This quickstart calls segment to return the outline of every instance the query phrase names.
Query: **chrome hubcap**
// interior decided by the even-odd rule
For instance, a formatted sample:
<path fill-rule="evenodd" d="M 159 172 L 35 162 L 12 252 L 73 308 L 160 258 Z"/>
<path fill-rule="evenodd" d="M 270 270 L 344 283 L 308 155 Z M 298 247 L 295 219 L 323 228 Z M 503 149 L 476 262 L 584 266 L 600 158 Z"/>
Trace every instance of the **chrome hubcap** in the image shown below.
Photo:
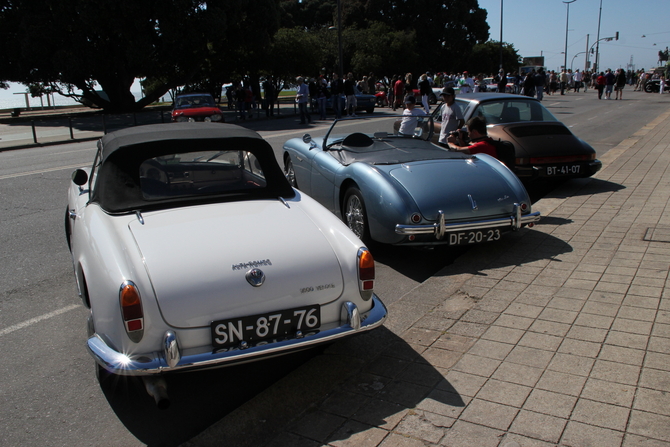
<path fill-rule="evenodd" d="M 293 170 L 292 162 L 289 160 L 286 165 L 285 174 L 285 176 L 291 185 L 291 186 L 295 187 L 296 186 L 294 168 Z"/>
<path fill-rule="evenodd" d="M 363 213 L 362 204 L 360 200 L 357 196 L 353 195 L 348 198 L 346 213 L 346 221 L 348 226 L 359 238 L 363 237 L 364 231 L 364 217 Z"/>

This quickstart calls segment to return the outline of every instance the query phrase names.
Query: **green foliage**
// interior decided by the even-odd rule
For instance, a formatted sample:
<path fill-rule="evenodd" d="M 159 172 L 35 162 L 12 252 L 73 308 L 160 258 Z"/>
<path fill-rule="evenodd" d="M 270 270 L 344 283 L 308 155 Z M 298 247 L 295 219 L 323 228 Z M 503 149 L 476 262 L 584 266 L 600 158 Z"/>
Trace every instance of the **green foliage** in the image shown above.
<path fill-rule="evenodd" d="M 499 41 L 489 41 L 482 44 L 478 44 L 474 46 L 463 68 L 468 70 L 471 73 L 497 74 L 500 67 L 500 52 L 501 50 Z M 511 44 L 503 43 L 502 53 L 503 59 L 503 68 L 507 74 L 518 70 L 519 65 L 520 56 Z"/>

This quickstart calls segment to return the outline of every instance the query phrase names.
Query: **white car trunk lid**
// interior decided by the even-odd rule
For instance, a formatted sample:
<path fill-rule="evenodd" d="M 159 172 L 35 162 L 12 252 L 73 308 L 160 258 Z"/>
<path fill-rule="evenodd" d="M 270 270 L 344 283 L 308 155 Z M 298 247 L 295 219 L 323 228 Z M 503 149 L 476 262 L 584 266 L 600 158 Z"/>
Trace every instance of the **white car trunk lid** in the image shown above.
<path fill-rule="evenodd" d="M 333 301 L 342 293 L 343 281 L 339 262 L 326 238 L 295 203 L 290 209 L 278 201 L 250 201 L 233 203 L 223 206 L 219 204 L 159 211 L 144 214 L 144 225 L 134 220 L 129 226 L 143 257 L 163 317 L 169 325 L 185 328 L 206 326 L 216 320 L 252 315 L 316 303 L 323 304 Z M 265 274 L 265 282 L 260 287 L 253 287 L 244 275 L 256 266 Z"/>

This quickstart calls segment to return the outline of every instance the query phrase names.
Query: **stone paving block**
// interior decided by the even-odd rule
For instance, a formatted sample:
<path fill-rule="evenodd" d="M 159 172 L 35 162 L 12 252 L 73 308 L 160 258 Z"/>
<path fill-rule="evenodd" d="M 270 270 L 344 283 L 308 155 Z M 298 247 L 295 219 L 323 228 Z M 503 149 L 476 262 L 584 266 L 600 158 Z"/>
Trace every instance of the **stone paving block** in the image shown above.
<path fill-rule="evenodd" d="M 577 355 L 573 355 L 564 353 L 557 353 L 553 358 L 547 368 L 554 371 L 583 376 L 588 376 L 592 368 L 595 361 L 594 359 Z"/>
<path fill-rule="evenodd" d="M 592 300 L 588 300 L 584 306 L 581 311 L 585 313 L 615 317 L 619 310 L 620 305 L 616 304 L 610 304 Z"/>
<path fill-rule="evenodd" d="M 586 383 L 580 397 L 594 401 L 616 405 L 629 408 L 632 407 L 633 400 L 636 392 L 636 387 L 631 385 L 627 385 L 591 378 L 589 378 Z"/>
<path fill-rule="evenodd" d="M 536 388 L 574 396 L 579 396 L 586 381 L 586 377 L 548 370 L 546 370 L 538 382 Z"/>
<path fill-rule="evenodd" d="M 445 313 L 433 312 L 426 315 L 419 320 L 413 327 L 418 328 L 433 330 L 438 331 L 445 331 L 449 329 L 457 320 L 448 318 L 443 315 Z"/>
<path fill-rule="evenodd" d="M 501 314 L 499 318 L 492 324 L 495 326 L 501 326 L 515 329 L 526 330 L 532 325 L 535 320 L 531 318 L 522 317 L 508 314 Z"/>
<path fill-rule="evenodd" d="M 640 377 L 639 386 L 652 389 L 668 392 L 670 392 L 670 371 L 653 369 L 649 368 L 644 368 Z"/>
<path fill-rule="evenodd" d="M 464 397 L 473 397 L 476 395 L 487 380 L 487 378 L 485 377 L 469 374 L 458 371 L 451 370 L 446 372 L 444 375 L 444 380 L 437 385 L 436 389 L 450 392 L 458 394 Z"/>
<path fill-rule="evenodd" d="M 544 307 L 552 300 L 552 296 L 538 295 L 525 292 L 517 297 L 514 301 L 514 303 L 519 304 L 523 304 L 533 306 Z"/>
<path fill-rule="evenodd" d="M 380 399 L 406 406 L 410 408 L 415 406 L 430 392 L 430 388 L 423 386 L 397 380 L 393 380 L 386 385 L 377 395 Z"/>
<path fill-rule="evenodd" d="M 566 337 L 568 338 L 585 341 L 596 343 L 600 343 L 604 342 L 606 337 L 608 333 L 607 329 L 584 326 L 578 325 L 574 325 L 567 334 Z"/>
<path fill-rule="evenodd" d="M 430 387 L 434 387 L 439 382 L 443 380 L 442 374 L 437 370 L 436 370 L 432 364 L 420 362 L 422 363 L 412 363 L 397 376 L 397 379 L 400 380 L 419 385 Z M 424 354 L 425 358 L 428 354 Z"/>
<path fill-rule="evenodd" d="M 497 447 L 500 442 L 500 437 L 505 433 L 502 431 L 464 421 L 459 420 L 447 431 L 446 435 L 439 444 L 450 447 Z"/>
<path fill-rule="evenodd" d="M 553 356 L 553 352 L 517 345 L 510 353 L 505 360 L 505 362 L 514 363 L 540 368 L 545 368 L 549 363 Z"/>
<path fill-rule="evenodd" d="M 562 310 L 579 312 L 585 304 L 584 300 L 573 299 L 569 298 L 561 297 L 553 297 L 549 302 L 546 307 L 560 309 Z"/>
<path fill-rule="evenodd" d="M 524 334 L 524 330 L 494 325 L 487 329 L 487 331 L 483 334 L 481 338 L 484 339 L 506 343 L 512 344 L 516 344 Z"/>
<path fill-rule="evenodd" d="M 519 346 L 524 346 L 553 352 L 557 350 L 564 338 L 561 337 L 533 332 L 527 332 L 518 343 Z"/>
<path fill-rule="evenodd" d="M 640 367 L 633 365 L 623 364 L 615 362 L 597 359 L 595 363 L 590 375 L 590 377 L 603 380 L 630 385 L 637 385 L 640 374 Z"/>
<path fill-rule="evenodd" d="M 409 410 L 404 406 L 390 402 L 385 401 L 378 399 L 370 399 L 358 408 L 358 410 L 352 415 L 352 419 L 356 420 L 360 422 L 387 430 L 393 430 L 406 414 Z"/>
<path fill-rule="evenodd" d="M 497 360 L 469 354 L 465 354 L 457 364 L 453 368 L 454 370 L 486 377 L 490 377 L 493 373 L 497 369 L 501 362 Z"/>
<path fill-rule="evenodd" d="M 655 337 L 659 337 L 670 338 L 670 324 L 655 323 L 653 326 L 652 335 Z"/>
<path fill-rule="evenodd" d="M 629 408 L 614 405 L 606 403 L 589 400 L 584 398 L 579 398 L 571 416 L 572 420 L 588 424 L 620 431 L 625 431 L 630 412 Z"/>
<path fill-rule="evenodd" d="M 494 379 L 533 387 L 536 385 L 543 373 L 543 369 L 517 364 L 505 362 L 501 364 L 491 377 Z"/>
<path fill-rule="evenodd" d="M 574 447 L 617 447 L 621 445 L 623 440 L 623 432 L 607 429 L 585 424 L 575 421 L 569 421 L 561 439 L 561 446 Z"/>
<path fill-rule="evenodd" d="M 571 327 L 571 325 L 569 324 L 545 320 L 535 320 L 528 330 L 532 332 L 540 333 L 559 337 L 563 337 L 567 334 Z"/>
<path fill-rule="evenodd" d="M 636 410 L 632 410 L 631 414 L 628 432 L 639 435 L 667 442 L 670 442 L 670 417 L 663 415 Z"/>
<path fill-rule="evenodd" d="M 339 430 L 332 435 L 327 444 L 334 447 L 376 447 L 386 436 L 388 432 L 384 430 L 366 425 L 359 422 L 349 420 Z"/>
<path fill-rule="evenodd" d="M 499 446 L 500 447 L 521 447 L 519 446 L 528 447 L 555 447 L 555 443 L 550 443 L 536 439 L 512 433 L 507 433 L 503 438 Z"/>
<path fill-rule="evenodd" d="M 581 313 L 576 319 L 574 323 L 575 325 L 582 326 L 604 329 L 608 330 L 611 326 L 615 318 L 606 316 L 593 314 Z"/>
<path fill-rule="evenodd" d="M 477 340 L 477 338 L 455 334 L 450 332 L 441 335 L 441 336 L 433 345 L 433 347 L 437 347 L 442 349 L 446 349 L 458 352 L 463 353 L 467 352 Z"/>
<path fill-rule="evenodd" d="M 667 442 L 627 433 L 624 438 L 622 446 L 625 447 L 668 447 L 670 444 Z"/>
<path fill-rule="evenodd" d="M 447 428 L 453 425 L 455 420 L 450 418 L 446 418 L 442 416 L 421 411 L 412 411 L 400 422 L 394 432 L 407 436 L 420 439 L 434 444 L 439 442 L 444 437 Z"/>
<path fill-rule="evenodd" d="M 475 323 L 479 323 L 489 325 L 491 324 L 498 318 L 499 314 L 498 312 L 493 312 L 476 309 L 470 309 L 461 319 L 461 321 Z"/>
<path fill-rule="evenodd" d="M 475 398 L 468 405 L 461 415 L 459 420 L 470 422 L 486 426 L 494 429 L 503 430 L 507 430 L 516 416 L 519 410 L 518 408 L 487 401 Z"/>
<path fill-rule="evenodd" d="M 632 365 L 642 365 L 645 353 L 645 351 L 640 349 L 634 349 L 606 344 L 604 344 L 600 352 L 599 357 L 600 360 L 607 360 L 620 363 Z"/>
<path fill-rule="evenodd" d="M 535 388 L 531 393 L 526 401 L 523 405 L 522 409 L 566 419 L 569 418 L 577 401 L 578 397 L 539 389 Z"/>
<path fill-rule="evenodd" d="M 613 330 L 623 332 L 645 335 L 649 335 L 652 331 L 653 323 L 637 320 L 633 320 L 622 318 L 616 318 L 611 328 Z"/>
<path fill-rule="evenodd" d="M 624 306 L 639 307 L 655 310 L 658 308 L 661 298 L 641 296 L 631 294 L 629 290 L 629 292 L 622 303 Z"/>
<path fill-rule="evenodd" d="M 590 293 L 589 300 L 611 304 L 620 305 L 623 301 L 625 297 L 625 293 L 619 293 L 621 292 L 616 290 L 612 291 L 607 291 L 597 290 Z"/>
<path fill-rule="evenodd" d="M 455 334 L 464 336 L 469 337 L 474 337 L 478 338 L 488 329 L 488 325 L 484 324 L 474 323 L 459 321 L 452 326 L 449 331 L 451 334 Z"/>
<path fill-rule="evenodd" d="M 424 352 L 423 357 L 432 367 L 438 367 L 448 369 L 454 366 L 459 361 L 463 354 L 462 352 L 438 348 L 429 348 Z"/>
<path fill-rule="evenodd" d="M 379 446 L 380 447 L 425 447 L 426 445 L 422 440 L 410 437 L 406 435 L 392 433 L 387 436 Z"/>
<path fill-rule="evenodd" d="M 639 350 L 645 350 L 650 340 L 648 336 L 644 335 L 634 334 L 612 330 L 610 330 L 605 341 L 605 345 L 611 345 Z"/>
<path fill-rule="evenodd" d="M 346 419 L 326 412 L 317 410 L 307 413 L 288 429 L 292 433 L 325 443 L 326 439 L 334 432 L 342 426 Z"/>
<path fill-rule="evenodd" d="M 503 315 L 508 316 L 510 315 L 524 317 L 528 318 L 533 319 L 537 318 L 543 310 L 543 307 L 514 302 L 506 309 Z"/>
<path fill-rule="evenodd" d="M 523 410 L 518 414 L 509 431 L 533 438 L 537 438 L 549 442 L 554 443 L 558 442 L 567 423 L 567 420 L 548 415 L 525 410 Z"/>
<path fill-rule="evenodd" d="M 585 300 L 591 296 L 593 292 L 591 290 L 583 289 L 578 289 L 564 286 L 554 295 L 560 297 L 568 297 L 566 298 Z"/>
<path fill-rule="evenodd" d="M 662 370 L 666 371 L 670 370 L 670 355 L 666 354 L 659 353 L 653 352 L 647 352 L 644 363 L 644 368 L 650 368 Z"/>
<path fill-rule="evenodd" d="M 380 355 L 375 361 L 368 364 L 366 368 L 366 372 L 377 375 L 391 378 L 395 377 L 413 362 L 384 355 Z"/>
<path fill-rule="evenodd" d="M 628 295 L 637 295 L 645 297 L 660 298 L 662 294 L 663 288 L 661 287 L 656 287 L 637 285 L 631 285 L 628 291 Z"/>
<path fill-rule="evenodd" d="M 633 405 L 633 409 L 670 416 L 670 393 L 665 391 L 648 389 L 646 388 L 639 388 Z"/>
<path fill-rule="evenodd" d="M 477 395 L 476 398 L 520 408 L 530 393 L 532 388 L 508 382 L 500 381 L 493 379 L 489 379 Z"/>
<path fill-rule="evenodd" d="M 538 319 L 552 321 L 561 323 L 572 324 L 580 313 L 577 312 L 551 308 L 545 308 L 539 316 Z"/>
<path fill-rule="evenodd" d="M 361 398 L 360 394 L 337 390 L 324 400 L 320 407 L 321 410 L 340 416 L 347 418 L 351 416 L 360 406 L 364 404 L 365 400 Z"/>
<path fill-rule="evenodd" d="M 504 359 L 514 347 L 513 345 L 484 339 L 479 339 L 468 352 L 471 354 L 503 361 Z"/>
<path fill-rule="evenodd" d="M 654 321 L 656 316 L 656 310 L 630 306 L 621 306 L 621 307 L 617 316 L 619 318 L 624 318 L 636 320 L 647 321 Z"/>
<path fill-rule="evenodd" d="M 409 343 L 416 344 L 424 346 L 429 346 L 438 338 L 443 334 L 439 331 L 430 330 L 426 329 L 416 328 L 413 327 L 406 331 L 402 336 L 403 340 L 407 341 Z"/>
<path fill-rule="evenodd" d="M 666 324 L 670 324 L 670 311 L 666 310 L 660 310 L 656 316 L 656 318 L 655 322 L 657 323 Z"/>
<path fill-rule="evenodd" d="M 434 390 L 416 405 L 416 409 L 451 418 L 458 418 L 462 413 L 471 400 L 471 398 L 447 391 L 438 390 Z"/>

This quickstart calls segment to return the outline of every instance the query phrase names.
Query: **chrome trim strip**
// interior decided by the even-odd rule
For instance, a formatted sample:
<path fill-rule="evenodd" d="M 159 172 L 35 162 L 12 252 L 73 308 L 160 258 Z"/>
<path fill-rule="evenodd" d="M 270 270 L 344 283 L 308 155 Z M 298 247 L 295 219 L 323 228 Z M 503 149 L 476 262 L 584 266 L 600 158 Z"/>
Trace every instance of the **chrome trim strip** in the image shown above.
<path fill-rule="evenodd" d="M 539 212 L 519 216 L 520 212 L 520 206 L 516 212 L 516 209 L 514 214 L 508 217 L 472 222 L 468 222 L 452 223 L 448 224 L 444 223 L 444 214 L 439 214 L 438 218 L 440 222 L 426 225 L 396 225 L 395 230 L 395 234 L 406 235 L 434 235 L 440 240 L 446 232 L 467 231 L 501 227 L 509 227 L 513 229 L 521 228 L 521 226 L 538 222 L 541 217 Z"/>
<path fill-rule="evenodd" d="M 273 343 L 240 349 L 233 349 L 226 351 L 212 352 L 213 348 L 204 352 L 188 353 L 180 350 L 176 338 L 167 344 L 167 333 L 163 352 L 154 352 L 146 354 L 127 355 L 117 351 L 106 343 L 100 335 L 94 334 L 88 339 L 87 344 L 89 352 L 99 364 L 112 373 L 120 375 L 150 375 L 174 371 L 180 371 L 209 368 L 250 361 L 312 347 L 324 343 L 329 343 L 338 339 L 374 329 L 382 325 L 387 316 L 387 309 L 378 297 L 374 295 L 372 308 L 362 316 L 355 304 L 348 302 L 342 305 L 345 319 L 340 326 L 314 334 Z"/>

